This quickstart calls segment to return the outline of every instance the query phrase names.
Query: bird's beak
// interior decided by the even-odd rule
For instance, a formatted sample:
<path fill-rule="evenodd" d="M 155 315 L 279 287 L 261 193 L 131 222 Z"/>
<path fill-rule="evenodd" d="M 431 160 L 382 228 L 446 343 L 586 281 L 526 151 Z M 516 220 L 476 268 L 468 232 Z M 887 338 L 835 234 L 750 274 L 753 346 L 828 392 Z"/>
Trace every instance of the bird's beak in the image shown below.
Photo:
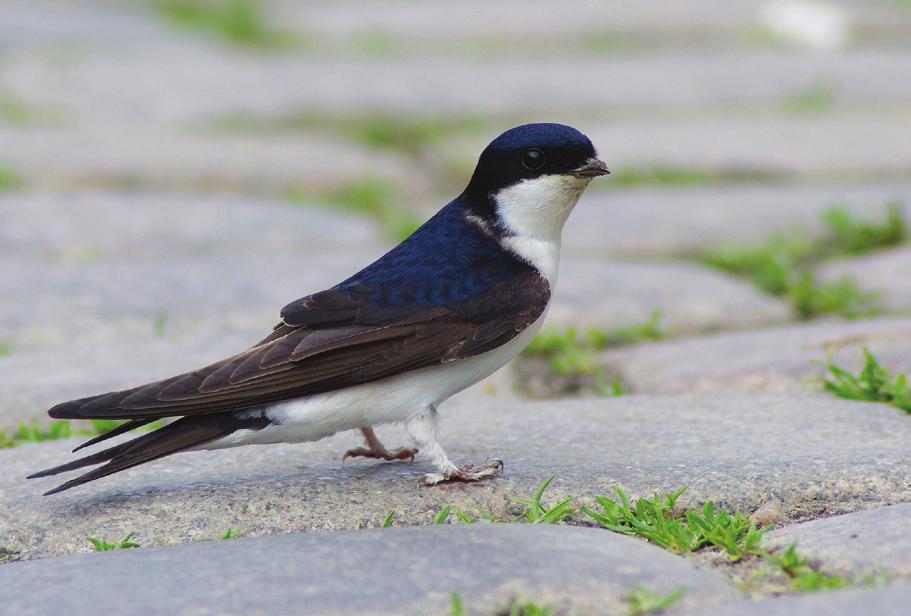
<path fill-rule="evenodd" d="M 571 171 L 570 174 L 577 177 L 593 178 L 611 173 L 605 163 L 599 159 L 595 158 L 590 158 L 581 166 Z"/>

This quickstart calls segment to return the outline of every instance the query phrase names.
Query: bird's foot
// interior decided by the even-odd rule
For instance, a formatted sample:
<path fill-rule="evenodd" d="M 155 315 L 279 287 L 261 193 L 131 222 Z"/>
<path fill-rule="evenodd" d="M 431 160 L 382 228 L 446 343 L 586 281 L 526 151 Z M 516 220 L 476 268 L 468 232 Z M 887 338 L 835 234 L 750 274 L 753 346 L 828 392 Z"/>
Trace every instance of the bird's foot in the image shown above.
<path fill-rule="evenodd" d="M 475 467 L 468 465 L 448 471 L 427 474 L 423 479 L 424 484 L 430 486 L 437 485 L 441 483 L 454 481 L 469 482 L 476 482 L 496 476 L 502 471 L 504 465 L 502 461 L 498 459 L 492 459 L 481 467 Z"/>
<path fill-rule="evenodd" d="M 360 447 L 349 449 L 343 457 L 343 461 L 350 457 L 361 457 L 386 460 L 387 461 L 405 460 L 407 459 L 413 461 L 419 449 L 411 448 L 400 448 L 389 452 L 378 439 L 371 427 L 360 428 L 365 440 L 366 447 Z"/>
<path fill-rule="evenodd" d="M 418 449 L 410 448 L 401 448 L 391 451 L 383 449 L 378 450 L 369 448 L 357 447 L 348 450 L 343 457 L 343 461 L 350 457 L 360 457 L 376 459 L 380 459 L 388 461 L 407 460 L 413 461 L 415 456 L 418 452 Z"/>

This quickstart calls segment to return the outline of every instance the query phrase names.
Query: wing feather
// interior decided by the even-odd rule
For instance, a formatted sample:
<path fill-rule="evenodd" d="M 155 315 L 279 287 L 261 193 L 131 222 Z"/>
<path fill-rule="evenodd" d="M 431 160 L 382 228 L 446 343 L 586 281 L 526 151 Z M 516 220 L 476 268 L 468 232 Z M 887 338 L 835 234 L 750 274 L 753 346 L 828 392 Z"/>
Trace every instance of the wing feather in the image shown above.
<path fill-rule="evenodd" d="M 239 354 L 201 369 L 131 389 L 73 401 L 56 406 L 49 413 L 54 418 L 111 418 L 140 419 L 234 411 L 298 397 L 320 393 L 397 375 L 407 371 L 466 358 L 494 349 L 515 336 L 543 313 L 549 298 L 547 282 L 528 267 L 528 272 L 514 277 L 461 304 L 417 311 L 410 305 L 396 319 L 382 323 L 314 325 L 280 325 L 261 343 Z M 329 294 L 331 302 L 320 307 L 317 317 L 323 319 L 328 313 L 357 315 L 361 296 L 349 298 L 347 313 L 339 292 Z"/>

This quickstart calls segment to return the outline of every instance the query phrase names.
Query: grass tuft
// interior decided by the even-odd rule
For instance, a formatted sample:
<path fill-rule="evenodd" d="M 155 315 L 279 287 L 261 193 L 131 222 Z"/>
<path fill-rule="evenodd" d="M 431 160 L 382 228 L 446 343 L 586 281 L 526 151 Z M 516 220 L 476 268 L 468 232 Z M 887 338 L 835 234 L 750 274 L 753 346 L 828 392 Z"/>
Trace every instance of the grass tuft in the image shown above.
<path fill-rule="evenodd" d="M 0 95 L 0 123 L 17 126 L 21 126 L 30 124 L 36 121 L 40 115 L 30 106 L 17 99 Z"/>
<path fill-rule="evenodd" d="M 656 167 L 631 168 L 611 170 L 611 181 L 597 185 L 600 189 L 607 190 L 637 188 L 643 186 L 662 187 L 699 187 L 711 185 L 753 182 L 767 182 L 781 179 L 778 174 L 757 169 L 715 169 L 660 166 Z"/>
<path fill-rule="evenodd" d="M 157 337 L 161 337 L 165 335 L 167 326 L 168 316 L 166 312 L 162 311 L 158 313 L 153 321 L 153 334 Z"/>
<path fill-rule="evenodd" d="M 94 551 L 108 551 L 120 549 L 129 549 L 141 547 L 139 543 L 132 541 L 132 537 L 136 533 L 131 530 L 123 539 L 116 543 L 111 543 L 104 540 L 93 537 L 88 537 L 87 540 L 92 544 Z"/>
<path fill-rule="evenodd" d="M 658 614 L 680 600 L 686 592 L 686 588 L 680 587 L 669 593 L 665 594 L 660 593 L 638 584 L 627 597 L 630 616 L 643 616 L 651 614 Z"/>
<path fill-rule="evenodd" d="M 517 501 L 526 507 L 526 512 L 517 518 L 528 524 L 554 524 L 561 523 L 576 511 L 572 506 L 573 498 L 567 498 L 548 508 L 543 505 L 541 501 L 543 494 L 557 476 L 553 475 L 544 480 L 535 492 L 531 499 Z"/>
<path fill-rule="evenodd" d="M 547 507 L 542 501 L 544 493 L 557 476 L 553 475 L 543 481 L 529 499 L 516 501 L 516 505 L 521 505 L 521 511 L 517 514 L 510 516 L 496 516 L 491 512 L 480 508 L 476 513 L 470 513 L 451 505 L 445 505 L 434 518 L 434 524 L 445 524 L 452 515 L 457 523 L 503 523 L 558 524 L 562 523 L 576 511 L 572 505 L 574 499 L 568 498 L 560 501 L 551 507 Z"/>
<path fill-rule="evenodd" d="M 659 496 L 656 492 L 651 500 L 642 498 L 633 503 L 619 486 L 614 489 L 620 500 L 605 496 L 597 496 L 593 498 L 600 508 L 600 512 L 583 506 L 582 511 L 603 527 L 618 533 L 640 536 L 663 548 L 676 553 L 690 552 L 697 547 L 694 535 L 673 512 L 676 501 L 686 488 Z"/>
<path fill-rule="evenodd" d="M 88 421 L 91 428 L 75 428 L 70 420 L 54 420 L 44 423 L 33 421 L 29 423 L 20 422 L 14 430 L 9 431 L 0 428 L 0 449 L 14 447 L 21 444 L 32 443 L 72 438 L 76 436 L 93 436 L 103 434 L 115 428 L 123 422 L 119 420 L 93 419 Z M 150 431 L 160 428 L 165 424 L 161 419 L 145 425 L 142 429 Z"/>
<path fill-rule="evenodd" d="M 272 27 L 263 15 L 261 5 L 254 0 L 160 0 L 156 5 L 157 13 L 167 21 L 178 26 L 206 33 L 234 45 L 259 48 L 287 48 L 304 42 L 301 38 L 288 31 Z"/>
<path fill-rule="evenodd" d="M 603 527 L 615 532 L 641 537 L 673 553 L 684 554 L 711 546 L 727 554 L 731 561 L 739 561 L 746 558 L 763 559 L 787 577 L 791 589 L 795 591 L 809 591 L 844 587 L 855 583 L 850 578 L 821 571 L 809 565 L 809 561 L 797 552 L 795 543 L 775 553 L 761 546 L 765 531 L 759 528 L 740 512 L 730 513 L 717 509 L 712 501 L 705 502 L 701 510 L 690 510 L 681 515 L 674 512 L 676 503 L 686 488 L 663 494 L 656 493 L 650 498 L 640 498 L 633 502 L 620 487 L 615 487 L 617 499 L 603 496 L 594 497 L 601 510 L 582 507 L 582 511 Z M 634 599 L 630 598 L 630 608 L 661 604 L 657 596 L 654 604 L 646 593 Z M 875 578 L 870 577 L 868 583 L 875 583 Z"/>
<path fill-rule="evenodd" d="M 532 601 L 526 601 L 513 599 L 510 604 L 506 608 L 495 613 L 495 616 L 554 616 L 555 612 L 551 607 Z"/>
<path fill-rule="evenodd" d="M 0 166 L 0 191 L 9 190 L 17 187 L 21 184 L 21 180 L 17 174 L 16 174 L 10 169 L 6 167 Z"/>
<path fill-rule="evenodd" d="M 803 319 L 808 319 L 817 315 L 836 314 L 852 319 L 875 314 L 878 310 L 875 303 L 876 295 L 862 291 L 856 280 L 848 276 L 843 276 L 831 281 L 819 282 L 810 271 L 802 271 L 796 277 L 794 284 L 789 290 L 789 294 L 798 316 Z"/>
<path fill-rule="evenodd" d="M 445 505 L 437 514 L 434 519 L 434 524 L 445 524 L 448 519 L 452 509 L 452 505 Z"/>
<path fill-rule="evenodd" d="M 836 84 L 829 81 L 820 79 L 815 81 L 808 87 L 789 96 L 782 100 L 781 107 L 785 112 L 798 115 L 811 115 L 823 113 L 831 109 L 837 101 L 838 91 Z"/>
<path fill-rule="evenodd" d="M 908 238 L 908 231 L 902 205 L 896 200 L 887 205 L 885 219 L 878 223 L 859 219 L 844 206 L 835 206 L 824 211 L 821 216 L 829 235 L 825 242 L 832 253 L 840 255 L 855 255 L 900 244 Z M 826 249 L 822 246 L 819 250 L 825 254 Z"/>
<path fill-rule="evenodd" d="M 53 420 L 47 423 L 43 424 L 34 421 L 30 423 L 20 422 L 13 438 L 15 442 L 20 443 L 32 442 L 32 443 L 71 438 L 73 435 L 72 425 L 70 420 Z"/>
<path fill-rule="evenodd" d="M 17 561 L 20 559 L 21 552 L 10 550 L 0 545 L 0 564 L 4 564 Z"/>
<path fill-rule="evenodd" d="M 887 403 L 911 414 L 911 392 L 906 375 L 901 373 L 893 377 L 887 369 L 881 365 L 869 349 L 863 347 L 864 365 L 856 376 L 828 359 L 825 364 L 828 374 L 824 377 L 823 386 L 826 391 L 844 399 Z"/>
<path fill-rule="evenodd" d="M 459 593 L 454 592 L 450 594 L 451 616 L 465 616 L 464 602 Z"/>
<path fill-rule="evenodd" d="M 344 121 L 343 133 L 367 146 L 377 149 L 392 150 L 414 156 L 424 156 L 428 148 L 441 145 L 449 138 L 458 135 L 483 133 L 488 127 L 488 121 L 481 116 L 471 115 L 460 115 L 424 117 L 390 113 L 369 113 L 349 118 Z"/>
<path fill-rule="evenodd" d="M 378 178 L 366 178 L 361 180 L 316 191 L 309 191 L 298 186 L 292 187 L 287 191 L 287 198 L 295 203 L 310 202 L 324 203 L 338 209 L 368 216 L 380 222 L 383 228 L 384 233 L 390 240 L 400 241 L 411 235 L 422 223 L 410 213 L 399 205 L 401 201 L 398 191 L 392 183 Z"/>
<path fill-rule="evenodd" d="M 555 612 L 552 608 L 530 601 L 522 601 L 514 598 L 504 609 L 498 610 L 493 614 L 496 616 L 553 616 Z M 463 599 L 459 593 L 455 592 L 450 594 L 450 612 L 451 616 L 465 616 L 467 612 L 465 608 Z"/>
<path fill-rule="evenodd" d="M 701 512 L 689 510 L 682 518 L 674 511 L 676 503 L 686 488 L 660 495 L 656 492 L 651 499 L 641 498 L 633 502 L 618 485 L 615 489 L 618 499 L 605 496 L 596 496 L 595 501 L 600 507 L 600 511 L 583 506 L 582 511 L 602 526 L 615 532 L 639 536 L 674 553 L 683 554 L 711 545 L 727 553 L 733 562 L 747 555 L 758 553 L 763 533 L 745 516 L 739 513 L 730 514 L 723 510 L 715 511 L 714 503 L 710 501 L 705 503 Z"/>
<path fill-rule="evenodd" d="M 414 158 L 423 159 L 439 146 L 456 136 L 482 134 L 490 130 L 489 120 L 484 116 L 468 114 L 420 115 L 381 111 L 373 111 L 355 114 L 311 109 L 298 111 L 270 117 L 261 117 L 235 114 L 223 116 L 215 121 L 214 128 L 233 132 L 245 131 L 321 132 L 330 134 L 334 138 L 341 136 L 373 149 L 392 151 Z"/>
<path fill-rule="evenodd" d="M 778 568 L 789 578 L 791 589 L 802 592 L 842 588 L 852 584 L 851 580 L 846 577 L 834 574 L 830 574 L 811 567 L 807 558 L 800 556 L 796 550 L 796 541 L 777 553 L 765 556 L 766 560 Z"/>
<path fill-rule="evenodd" d="M 645 322 L 616 328 L 612 330 L 590 328 L 580 333 L 574 327 L 563 330 L 546 330 L 536 335 L 521 354 L 526 357 L 537 357 L 546 360 L 549 372 L 546 378 L 549 382 L 548 388 L 560 393 L 577 392 L 590 386 L 597 393 L 606 397 L 624 395 L 624 389 L 619 379 L 609 379 L 602 371 L 595 353 L 606 348 L 662 339 L 667 334 L 660 325 L 661 312 L 655 309 Z"/>
<path fill-rule="evenodd" d="M 395 512 L 394 510 L 390 510 L 385 516 L 381 525 L 382 528 L 390 528 L 393 524 Z"/>
<path fill-rule="evenodd" d="M 231 527 L 226 530 L 219 538 L 221 540 L 228 540 L 233 539 L 241 535 L 242 529 L 239 527 Z"/>
<path fill-rule="evenodd" d="M 702 261 L 714 267 L 748 279 L 767 293 L 789 298 L 801 319 L 824 314 L 838 314 L 852 318 L 872 313 L 876 310 L 873 295 L 863 292 L 852 278 L 844 277 L 833 281 L 819 282 L 810 268 L 822 260 L 836 256 L 860 254 L 902 243 L 907 239 L 907 228 L 902 207 L 898 202 L 888 204 L 885 218 L 880 222 L 872 222 L 859 219 L 843 206 L 831 207 L 820 215 L 826 231 L 818 237 L 811 237 L 801 228 L 787 234 L 777 233 L 770 236 L 764 243 L 753 246 L 724 246 L 702 254 Z"/>

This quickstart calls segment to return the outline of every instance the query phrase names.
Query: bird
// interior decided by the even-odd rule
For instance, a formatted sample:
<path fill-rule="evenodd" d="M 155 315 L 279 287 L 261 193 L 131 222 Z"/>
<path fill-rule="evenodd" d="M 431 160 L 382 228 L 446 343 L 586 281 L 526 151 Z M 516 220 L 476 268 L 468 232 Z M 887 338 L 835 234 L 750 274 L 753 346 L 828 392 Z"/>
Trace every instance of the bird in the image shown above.
<path fill-rule="evenodd" d="M 479 467 L 452 463 L 437 439 L 440 403 L 490 375 L 513 359 L 540 329 L 556 285 L 562 229 L 584 190 L 594 178 L 611 173 L 588 137 L 573 127 L 552 122 L 519 125 L 500 134 L 482 151 L 465 190 L 388 253 L 337 285 L 290 302 L 280 312 L 280 320 L 268 336 L 248 349 L 203 368 L 133 388 L 63 402 L 47 411 L 52 419 L 106 419 L 125 420 L 121 424 L 75 448 L 73 452 L 163 419 L 170 423 L 122 443 L 29 476 L 36 479 L 91 466 L 96 467 L 44 493 L 51 495 L 178 452 L 260 444 L 312 442 L 346 430 L 361 430 L 365 446 L 349 450 L 344 456 L 387 460 L 412 460 L 419 451 L 437 469 L 421 478 L 428 485 L 452 481 L 475 482 L 498 475 L 504 464 L 496 458 Z M 403 423 L 415 446 L 388 451 L 376 436 L 374 426 Z"/>

